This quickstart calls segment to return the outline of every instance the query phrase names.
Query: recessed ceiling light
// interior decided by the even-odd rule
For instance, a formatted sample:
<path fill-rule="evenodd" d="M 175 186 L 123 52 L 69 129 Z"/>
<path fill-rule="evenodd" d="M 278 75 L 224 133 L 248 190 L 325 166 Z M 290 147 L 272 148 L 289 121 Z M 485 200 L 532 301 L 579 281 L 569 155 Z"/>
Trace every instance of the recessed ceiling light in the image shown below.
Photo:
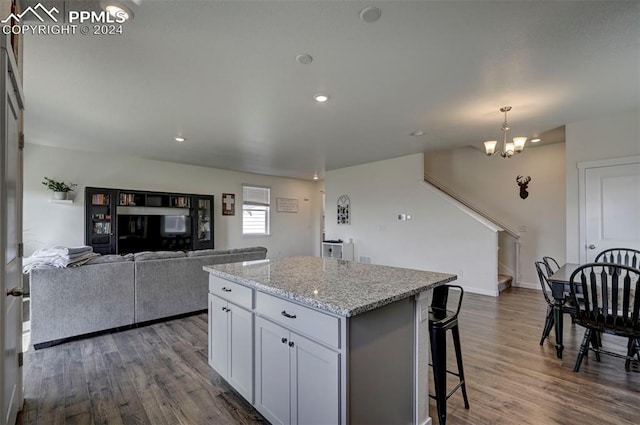
<path fill-rule="evenodd" d="M 539 138 L 533 138 L 535 139 L 531 139 L 532 144 L 533 143 L 537 143 L 541 141 L 541 139 Z"/>
<path fill-rule="evenodd" d="M 314 94 L 314 99 L 316 102 L 323 103 L 328 101 L 329 97 L 328 95 L 322 94 L 316 94 L 315 96 Z"/>
<path fill-rule="evenodd" d="M 381 16 L 381 11 L 380 9 L 376 7 L 371 6 L 365 8 L 360 11 L 360 19 L 364 22 L 368 23 L 372 23 L 378 20 Z"/>
<path fill-rule="evenodd" d="M 313 180 L 318 180 L 319 176 L 318 178 L 317 172 L 315 175 L 314 173 Z"/>
<path fill-rule="evenodd" d="M 102 0 L 100 3 L 102 9 L 106 11 L 109 15 L 117 20 L 117 22 L 126 21 L 134 17 L 133 11 L 125 5 L 115 0 Z"/>
<path fill-rule="evenodd" d="M 409 134 L 412 136 L 417 136 L 415 137 L 424 136 L 425 134 L 425 132 L 423 131 L 415 131 Z"/>
<path fill-rule="evenodd" d="M 303 64 L 305 65 L 310 64 L 313 62 L 313 58 L 311 55 L 307 54 L 300 54 L 296 56 L 296 60 L 299 64 Z"/>
<path fill-rule="evenodd" d="M 183 137 L 177 136 L 179 137 L 175 137 L 174 140 L 179 143 L 181 143 L 185 141 L 186 139 Z"/>

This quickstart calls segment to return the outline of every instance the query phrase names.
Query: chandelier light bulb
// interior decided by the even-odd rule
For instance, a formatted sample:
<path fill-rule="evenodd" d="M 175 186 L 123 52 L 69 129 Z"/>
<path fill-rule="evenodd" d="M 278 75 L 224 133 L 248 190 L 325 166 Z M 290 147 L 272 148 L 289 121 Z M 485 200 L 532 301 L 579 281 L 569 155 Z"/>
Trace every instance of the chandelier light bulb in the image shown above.
<path fill-rule="evenodd" d="M 515 144 L 511 142 L 507 142 L 505 146 L 505 152 L 508 156 L 512 156 L 515 151 L 514 145 Z"/>
<path fill-rule="evenodd" d="M 495 141 L 485 141 L 484 143 L 486 154 L 490 156 L 494 154 L 497 143 L 497 141 L 493 140 Z"/>
<path fill-rule="evenodd" d="M 526 137 L 514 137 L 513 139 L 513 143 L 515 148 L 515 152 L 518 153 L 522 152 L 526 143 L 527 139 Z"/>

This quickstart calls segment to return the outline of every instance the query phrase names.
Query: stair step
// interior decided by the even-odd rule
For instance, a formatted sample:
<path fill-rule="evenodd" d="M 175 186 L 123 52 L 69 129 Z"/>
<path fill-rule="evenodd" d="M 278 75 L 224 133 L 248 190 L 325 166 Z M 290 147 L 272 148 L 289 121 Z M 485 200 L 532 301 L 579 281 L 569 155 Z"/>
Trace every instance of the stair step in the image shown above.
<path fill-rule="evenodd" d="M 514 277 L 506 275 L 500 274 L 498 276 L 498 288 L 499 292 L 501 292 L 508 288 L 512 285 L 513 278 Z"/>

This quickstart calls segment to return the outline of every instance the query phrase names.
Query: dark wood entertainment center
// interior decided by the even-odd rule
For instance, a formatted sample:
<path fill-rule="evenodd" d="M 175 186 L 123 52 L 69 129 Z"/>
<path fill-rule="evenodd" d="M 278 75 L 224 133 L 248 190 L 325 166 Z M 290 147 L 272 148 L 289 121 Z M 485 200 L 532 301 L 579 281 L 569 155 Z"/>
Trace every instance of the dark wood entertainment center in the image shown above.
<path fill-rule="evenodd" d="M 87 187 L 85 191 L 85 244 L 93 247 L 94 251 L 103 254 L 123 254 L 142 251 L 214 249 L 213 228 L 213 195 L 205 195 Z"/>

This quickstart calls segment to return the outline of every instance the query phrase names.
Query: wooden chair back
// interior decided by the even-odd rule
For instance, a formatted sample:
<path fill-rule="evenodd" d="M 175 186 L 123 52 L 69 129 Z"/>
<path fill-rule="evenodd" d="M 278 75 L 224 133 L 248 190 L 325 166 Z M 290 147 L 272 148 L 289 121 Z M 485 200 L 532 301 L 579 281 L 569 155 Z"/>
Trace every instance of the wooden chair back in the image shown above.
<path fill-rule="evenodd" d="M 612 263 L 629 266 L 639 270 L 640 266 L 640 251 L 628 248 L 613 248 L 602 251 L 595 257 L 595 262 L 603 262 Z"/>
<path fill-rule="evenodd" d="M 640 337 L 640 270 L 624 265 L 612 263 L 589 263 L 581 266 L 574 271 L 570 278 L 571 295 L 577 310 L 575 316 L 576 323 L 598 331 L 617 335 L 636 338 Z"/>
<path fill-rule="evenodd" d="M 541 287 L 544 297 L 548 305 L 553 306 L 554 302 L 551 296 L 551 285 L 548 279 L 549 274 L 549 270 L 545 262 L 537 261 L 535 265 Z"/>

